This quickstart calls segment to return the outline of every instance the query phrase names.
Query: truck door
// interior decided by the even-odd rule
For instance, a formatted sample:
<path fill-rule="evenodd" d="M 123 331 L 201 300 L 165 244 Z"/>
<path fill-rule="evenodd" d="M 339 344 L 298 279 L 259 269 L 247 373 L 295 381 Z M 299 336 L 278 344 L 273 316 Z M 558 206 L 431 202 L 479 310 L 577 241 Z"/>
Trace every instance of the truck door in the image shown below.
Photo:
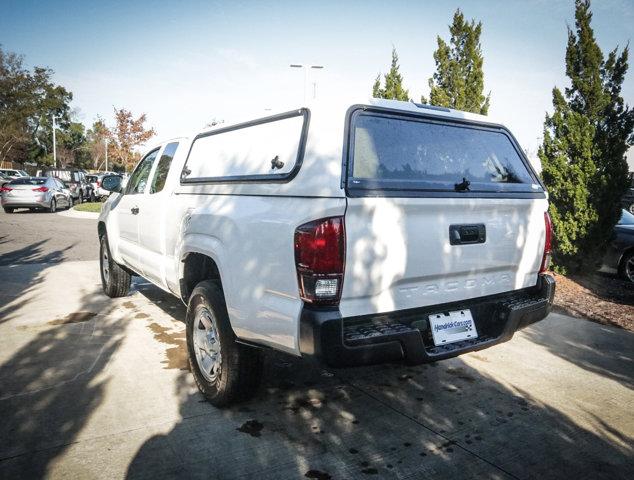
<path fill-rule="evenodd" d="M 154 162 L 160 150 L 156 149 L 147 154 L 139 163 L 129 179 L 124 192 L 115 208 L 119 229 L 119 244 L 118 251 L 123 261 L 132 269 L 136 272 L 141 273 L 139 257 L 139 235 L 138 216 L 140 212 L 140 201 L 147 187 L 149 176 Z"/>
<path fill-rule="evenodd" d="M 167 288 L 165 277 L 165 262 L 168 257 L 165 251 L 166 212 L 172 192 L 164 188 L 171 165 L 178 146 L 178 142 L 171 142 L 166 145 L 160 153 L 159 158 L 151 175 L 149 185 L 145 192 L 139 199 L 139 213 L 138 217 L 139 231 L 139 261 L 143 276 L 162 287 Z"/>

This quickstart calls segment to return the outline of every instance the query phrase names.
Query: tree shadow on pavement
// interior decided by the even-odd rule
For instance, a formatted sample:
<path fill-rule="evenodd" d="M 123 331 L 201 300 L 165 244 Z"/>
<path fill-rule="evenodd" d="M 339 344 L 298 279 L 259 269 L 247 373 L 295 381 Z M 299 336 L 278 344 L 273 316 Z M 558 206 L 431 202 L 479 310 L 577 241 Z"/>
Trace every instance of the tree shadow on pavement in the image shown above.
<path fill-rule="evenodd" d="M 55 459 L 74 443 L 90 418 L 102 401 L 108 381 L 105 367 L 122 342 L 125 320 L 108 317 L 113 307 L 105 308 L 92 292 L 83 296 L 80 310 L 58 318 L 43 318 L 41 323 L 16 326 L 18 333 L 6 335 L 2 342 L 16 342 L 19 346 L 13 355 L 0 366 L 0 439 L 0 478 L 44 478 Z M 28 334 L 31 339 L 19 345 Z"/>
<path fill-rule="evenodd" d="M 197 390 L 189 373 L 180 371 L 174 386 L 180 405 L 181 420 L 168 433 L 154 435 L 142 444 L 128 468 L 127 479 L 184 478 L 251 478 L 264 479 L 297 478 L 329 479 L 370 478 L 631 478 L 634 473 L 632 440 L 608 424 L 588 426 L 531 396 L 530 392 L 507 386 L 472 367 L 459 358 L 421 366 L 387 365 L 348 369 L 326 369 L 309 361 L 271 352 L 267 352 L 262 386 L 256 398 L 228 409 L 217 409 L 206 402 Z M 143 294 L 161 299 L 161 308 L 171 315 L 176 328 L 183 328 L 184 311 L 177 300 L 156 292 L 150 286 Z"/>
<path fill-rule="evenodd" d="M 75 244 L 74 243 L 62 249 L 52 251 L 44 255 L 42 246 L 49 240 L 44 239 L 33 243 L 24 247 L 0 255 L 0 266 L 34 264 L 40 264 L 44 263 L 48 264 L 61 262 L 64 257 L 64 252 L 73 248 Z"/>

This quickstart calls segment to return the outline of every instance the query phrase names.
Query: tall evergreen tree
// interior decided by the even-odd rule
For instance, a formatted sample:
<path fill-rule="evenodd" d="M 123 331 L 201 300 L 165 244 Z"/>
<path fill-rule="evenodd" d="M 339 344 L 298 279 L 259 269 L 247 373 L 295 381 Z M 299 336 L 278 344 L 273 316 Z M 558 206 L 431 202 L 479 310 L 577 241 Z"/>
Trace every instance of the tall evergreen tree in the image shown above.
<path fill-rule="evenodd" d="M 434 54 L 434 58 L 436 65 L 436 71 L 429 80 L 430 98 L 421 97 L 421 102 L 487 115 L 490 101 L 490 93 L 485 97 L 483 93 L 484 85 L 483 58 L 480 42 L 482 27 L 481 21 L 476 24 L 474 20 L 466 22 L 463 14 L 459 9 L 454 13 L 453 22 L 449 27 L 451 38 L 448 45 L 439 35 L 437 39 L 438 47 Z"/>
<path fill-rule="evenodd" d="M 409 93 L 403 86 L 403 78 L 399 71 L 398 56 L 395 48 L 393 48 L 391 66 L 388 74 L 384 75 L 384 85 L 382 88 L 381 83 L 380 74 L 377 76 L 373 85 L 372 92 L 373 97 L 377 98 L 392 99 L 404 101 L 409 101 Z"/>
<path fill-rule="evenodd" d="M 613 228 L 620 216 L 620 199 L 627 189 L 627 164 L 625 156 L 628 147 L 634 143 L 634 112 L 625 104 L 621 95 L 621 87 L 628 68 L 628 46 L 619 54 L 617 49 L 612 50 L 605 59 L 596 41 L 590 24 L 592 17 L 589 0 L 575 0 L 575 31 L 569 29 L 566 56 L 566 73 L 571 82 L 564 95 L 557 87 L 553 89 L 553 115 L 546 115 L 543 143 L 538 152 L 543 167 L 542 176 L 550 197 L 550 211 L 556 236 L 555 262 L 560 271 L 579 271 L 594 267 L 605 249 Z"/>

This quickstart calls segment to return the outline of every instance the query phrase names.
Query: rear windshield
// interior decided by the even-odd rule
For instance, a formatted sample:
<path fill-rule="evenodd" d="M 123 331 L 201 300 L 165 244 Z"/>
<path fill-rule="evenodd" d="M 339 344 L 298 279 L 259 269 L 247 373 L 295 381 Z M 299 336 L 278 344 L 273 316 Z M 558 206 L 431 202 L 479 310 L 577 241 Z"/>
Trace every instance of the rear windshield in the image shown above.
<path fill-rule="evenodd" d="M 47 179 L 43 178 L 27 177 L 28 178 L 23 178 L 15 179 L 8 184 L 13 185 L 41 185 L 45 183 Z"/>
<path fill-rule="evenodd" d="M 507 191 L 530 192 L 542 190 L 530 173 L 508 135 L 499 130 L 411 117 L 362 113 L 353 118 L 351 147 L 352 153 L 352 175 L 354 185 L 375 186 L 379 188 L 446 190 L 465 190 L 465 180 L 469 182 L 468 191 Z"/>

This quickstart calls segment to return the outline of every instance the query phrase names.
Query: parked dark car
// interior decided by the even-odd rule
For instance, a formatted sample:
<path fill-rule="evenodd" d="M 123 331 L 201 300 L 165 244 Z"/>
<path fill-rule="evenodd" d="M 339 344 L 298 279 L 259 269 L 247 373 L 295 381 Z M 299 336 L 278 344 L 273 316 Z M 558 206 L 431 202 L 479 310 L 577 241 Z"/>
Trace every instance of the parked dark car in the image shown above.
<path fill-rule="evenodd" d="M 624 279 L 634 283 L 634 215 L 623 209 L 621 219 L 614 228 L 614 235 L 611 243 L 604 257 L 602 269 L 613 273 L 617 273 Z"/>
<path fill-rule="evenodd" d="M 627 210 L 629 213 L 634 214 L 634 172 L 629 174 L 630 183 L 630 187 L 626 193 L 622 198 L 622 204 L 623 208 Z"/>
<path fill-rule="evenodd" d="M 88 200 L 93 201 L 95 200 L 95 194 L 91 183 L 87 180 L 85 172 L 79 169 L 55 168 L 46 170 L 43 174 L 43 176 L 54 177 L 63 181 L 70 189 L 72 197 L 76 203 L 81 203 Z"/>

